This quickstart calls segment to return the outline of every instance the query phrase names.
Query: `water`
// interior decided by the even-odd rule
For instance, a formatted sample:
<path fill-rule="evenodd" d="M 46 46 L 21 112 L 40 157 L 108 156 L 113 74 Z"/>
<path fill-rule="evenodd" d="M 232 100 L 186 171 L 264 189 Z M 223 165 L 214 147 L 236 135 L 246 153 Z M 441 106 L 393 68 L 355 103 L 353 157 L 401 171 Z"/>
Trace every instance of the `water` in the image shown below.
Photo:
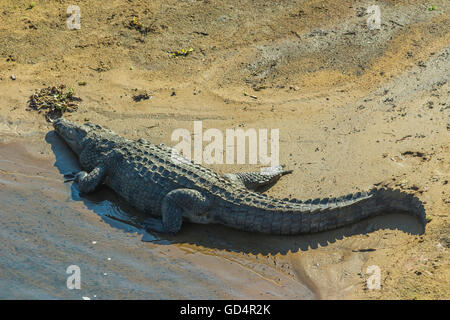
<path fill-rule="evenodd" d="M 149 233 L 141 225 L 146 216 L 128 206 L 116 194 L 105 187 L 94 195 L 81 197 L 75 183 L 64 181 L 64 173 L 80 170 L 75 157 L 54 133 L 50 132 L 43 141 L 17 141 L 0 145 L 0 254 L 0 299 L 81 299 L 87 297 L 94 299 L 201 299 L 282 298 L 307 299 L 316 297 L 314 292 L 291 275 L 283 272 L 257 257 L 262 235 L 252 236 L 220 226 L 201 226 L 185 224 L 180 235 L 169 237 Z M 80 268 L 81 289 L 68 289 L 66 269 L 73 264 Z"/>

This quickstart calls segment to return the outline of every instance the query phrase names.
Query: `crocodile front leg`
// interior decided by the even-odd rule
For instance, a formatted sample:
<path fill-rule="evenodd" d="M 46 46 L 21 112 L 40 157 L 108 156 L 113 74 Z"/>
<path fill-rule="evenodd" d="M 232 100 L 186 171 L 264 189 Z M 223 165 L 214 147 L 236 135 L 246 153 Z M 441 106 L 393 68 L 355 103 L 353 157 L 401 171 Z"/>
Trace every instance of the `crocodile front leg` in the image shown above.
<path fill-rule="evenodd" d="M 103 183 L 106 175 L 106 169 L 104 165 L 100 165 L 95 168 L 89 173 L 82 171 L 76 174 L 75 178 L 75 182 L 77 182 L 79 190 L 83 193 L 90 193 L 94 191 L 99 186 Z"/>
<path fill-rule="evenodd" d="M 205 223 L 209 222 L 209 217 L 206 215 L 210 206 L 210 202 L 203 194 L 196 190 L 192 189 L 176 189 L 167 193 L 162 202 L 161 208 L 162 218 L 162 223 L 160 223 L 155 219 L 149 219 L 146 226 L 149 229 L 157 232 L 176 233 L 180 230 L 182 223 L 184 217 L 193 222 L 200 223 Z"/>
<path fill-rule="evenodd" d="M 282 176 L 286 174 L 292 173 L 292 170 L 283 170 L 283 166 L 277 166 L 275 167 L 270 167 L 264 171 L 256 172 L 246 172 L 231 174 L 224 174 L 223 177 L 234 183 L 242 185 L 248 189 L 254 191 L 256 191 L 264 188 L 268 188 L 274 185 L 280 178 Z"/>

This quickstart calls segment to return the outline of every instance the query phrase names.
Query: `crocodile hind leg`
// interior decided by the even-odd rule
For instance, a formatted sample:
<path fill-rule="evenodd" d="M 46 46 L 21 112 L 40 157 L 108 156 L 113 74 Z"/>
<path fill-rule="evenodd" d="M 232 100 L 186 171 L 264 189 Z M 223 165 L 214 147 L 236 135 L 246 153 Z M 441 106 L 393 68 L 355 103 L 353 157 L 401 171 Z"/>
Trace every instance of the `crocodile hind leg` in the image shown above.
<path fill-rule="evenodd" d="M 167 193 L 162 202 L 161 208 L 162 218 L 162 222 L 155 219 L 149 219 L 145 227 L 156 232 L 172 233 L 172 234 L 176 233 L 180 230 L 184 217 L 193 222 L 202 223 L 207 223 L 209 220 L 207 214 L 210 202 L 201 192 L 191 189 L 176 189 Z"/>
<path fill-rule="evenodd" d="M 85 172 L 86 171 L 81 171 L 75 175 L 75 182 L 77 182 L 79 190 L 83 193 L 89 193 L 94 191 L 96 188 L 102 184 L 106 175 L 106 168 L 103 166 L 99 166 L 95 168 L 89 173 Z"/>
<path fill-rule="evenodd" d="M 275 184 L 280 178 L 282 176 L 286 174 L 292 173 L 292 170 L 284 170 L 282 165 L 268 168 L 259 172 L 246 172 L 231 174 L 224 174 L 223 177 L 234 183 L 240 184 L 250 190 L 255 191 L 259 191 L 262 189 L 266 190 Z"/>

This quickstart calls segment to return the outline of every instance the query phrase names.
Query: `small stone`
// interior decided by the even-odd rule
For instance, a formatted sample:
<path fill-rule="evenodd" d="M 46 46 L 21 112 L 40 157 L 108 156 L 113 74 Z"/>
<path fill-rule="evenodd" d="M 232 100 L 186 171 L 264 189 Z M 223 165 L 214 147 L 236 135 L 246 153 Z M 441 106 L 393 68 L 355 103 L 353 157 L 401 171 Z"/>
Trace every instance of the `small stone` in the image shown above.
<path fill-rule="evenodd" d="M 16 80 L 16 75 L 14 74 L 12 74 L 11 77 L 12 80 Z"/>
<path fill-rule="evenodd" d="M 136 102 L 138 102 L 142 100 L 147 100 L 152 98 L 153 97 L 146 92 L 142 92 L 142 93 L 137 94 L 133 96 L 132 95 L 132 99 Z"/>

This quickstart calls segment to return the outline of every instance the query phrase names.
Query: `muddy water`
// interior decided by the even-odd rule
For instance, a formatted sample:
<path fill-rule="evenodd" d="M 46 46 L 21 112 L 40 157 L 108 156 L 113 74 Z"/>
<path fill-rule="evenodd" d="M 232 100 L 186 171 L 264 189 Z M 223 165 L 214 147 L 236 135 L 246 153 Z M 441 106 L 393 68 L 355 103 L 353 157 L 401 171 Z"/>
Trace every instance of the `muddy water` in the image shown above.
<path fill-rule="evenodd" d="M 250 256 L 232 248 L 227 241 L 227 228 L 185 225 L 181 237 L 163 238 L 159 235 L 149 233 L 142 227 L 143 215 L 129 207 L 107 188 L 102 189 L 94 196 L 80 197 L 76 184 L 64 181 L 63 173 L 79 170 L 76 159 L 59 138 L 52 132 L 45 137 L 46 142 L 16 141 L 0 144 L 0 243 L 0 298 L 22 299 L 80 299 L 85 296 L 94 299 L 108 299 L 235 298 L 285 298 L 306 299 L 315 297 L 315 293 L 294 277 L 279 271 L 255 255 Z M 68 290 L 66 269 L 73 264 L 80 268 L 81 289 Z M 207 238 L 213 234 L 221 233 L 223 237 L 211 239 L 209 246 L 199 245 L 191 235 L 200 233 Z M 242 246 L 246 245 L 245 233 L 238 233 Z M 184 241 L 183 237 L 191 239 L 190 243 Z"/>

